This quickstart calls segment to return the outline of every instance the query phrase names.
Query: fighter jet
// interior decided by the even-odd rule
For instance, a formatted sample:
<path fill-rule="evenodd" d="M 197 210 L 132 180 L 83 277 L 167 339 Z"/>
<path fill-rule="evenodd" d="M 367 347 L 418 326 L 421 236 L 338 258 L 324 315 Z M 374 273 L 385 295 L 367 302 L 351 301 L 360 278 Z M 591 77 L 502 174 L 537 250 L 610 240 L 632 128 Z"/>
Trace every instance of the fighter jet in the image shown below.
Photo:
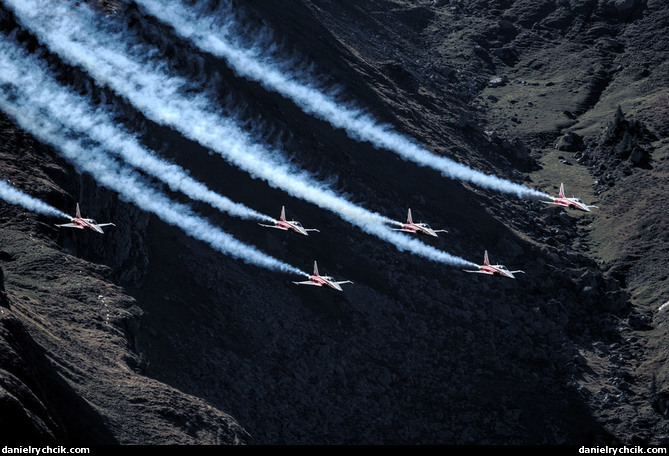
<path fill-rule="evenodd" d="M 285 213 L 285 208 L 286 207 L 282 206 L 281 212 L 279 220 L 274 220 L 274 225 L 270 225 L 264 224 L 259 223 L 259 225 L 264 227 L 275 228 L 287 231 L 291 231 L 308 236 L 308 231 L 314 231 L 319 232 L 319 229 L 304 228 L 300 222 L 294 220 L 290 221 L 286 220 Z"/>
<path fill-rule="evenodd" d="M 543 203 L 550 204 L 558 205 L 567 207 L 571 209 L 575 209 L 583 211 L 590 212 L 590 208 L 599 208 L 596 206 L 589 206 L 584 203 L 581 199 L 577 198 L 569 198 L 565 197 L 564 189 L 564 185 L 565 184 L 561 183 L 558 197 L 553 199 L 553 201 L 542 201 Z"/>
<path fill-rule="evenodd" d="M 328 276 L 323 276 L 319 275 L 316 261 L 314 261 L 314 270 L 313 275 L 309 276 L 309 281 L 294 282 L 292 283 L 299 285 L 313 285 L 332 288 L 338 291 L 343 291 L 340 285 L 346 283 L 354 283 L 348 280 L 344 281 L 335 281 L 332 277 Z"/>
<path fill-rule="evenodd" d="M 414 233 L 423 234 L 434 237 L 438 237 L 437 232 L 449 232 L 446 230 L 435 230 L 430 227 L 427 223 L 414 223 L 412 219 L 411 209 L 408 209 L 408 214 L 406 223 L 402 224 L 400 222 L 396 222 L 401 225 L 401 228 L 389 228 L 392 230 L 401 231 L 410 233 Z"/>
<path fill-rule="evenodd" d="M 487 250 L 485 250 L 484 255 L 484 260 L 483 265 L 480 265 L 478 270 L 464 270 L 465 272 L 474 273 L 480 273 L 492 275 L 498 275 L 504 277 L 515 279 L 514 273 L 523 273 L 525 272 L 520 270 L 514 271 L 509 271 L 505 266 L 501 265 L 490 265 L 488 258 Z"/>
<path fill-rule="evenodd" d="M 106 226 L 117 226 L 113 223 L 105 223 L 99 224 L 93 219 L 86 218 L 82 218 L 80 213 L 79 202 L 76 205 L 76 212 L 75 217 L 71 219 L 71 223 L 65 224 L 57 224 L 56 227 L 67 227 L 81 229 L 89 229 L 98 233 L 102 234 L 104 233 L 101 227 Z"/>

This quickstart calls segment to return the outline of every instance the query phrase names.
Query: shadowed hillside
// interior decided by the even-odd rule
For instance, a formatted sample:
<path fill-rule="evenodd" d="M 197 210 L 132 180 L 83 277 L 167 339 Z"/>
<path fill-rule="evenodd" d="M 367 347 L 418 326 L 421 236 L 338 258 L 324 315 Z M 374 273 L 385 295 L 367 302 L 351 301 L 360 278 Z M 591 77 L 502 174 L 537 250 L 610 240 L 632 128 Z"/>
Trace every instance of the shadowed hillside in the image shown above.
<path fill-rule="evenodd" d="M 309 273 L 316 259 L 321 273 L 352 282 L 341 292 L 291 283 L 304 278 L 262 268 L 225 255 L 105 188 L 3 115 L 0 125 L 0 165 L 3 180 L 69 214 L 79 201 L 84 212 L 116 223 L 103 234 L 55 228 L 53 219 L 0 203 L 0 345 L 0 424 L 16 430 L 17 443 L 128 444 L 666 444 L 669 397 L 663 322 L 668 298 L 666 271 L 667 43 L 665 33 L 669 9 L 662 1 L 447 1 L 298 1 L 232 3 L 252 40 L 261 26 L 271 30 L 276 54 L 290 53 L 295 62 L 309 67 L 324 86 L 339 88 L 341 97 L 433 153 L 554 196 L 563 181 L 568 193 L 600 208 L 584 214 L 451 179 L 349 134 L 300 109 L 294 102 L 235 71 L 226 60 L 203 51 L 131 1 L 94 3 L 108 22 L 122 24 L 134 38 L 156 46 L 155 57 L 167 60 L 171 72 L 210 90 L 213 100 L 257 139 L 359 206 L 403 223 L 409 207 L 415 219 L 449 231 L 421 242 L 479 265 L 486 249 L 494 262 L 525 271 L 514 280 L 475 274 L 413 254 L 360 229 L 337 214 L 252 176 L 170 127 L 156 122 L 124 96 L 52 51 L 44 56 L 62 84 L 112 112 L 148 148 L 179 165 L 215 191 L 274 218 L 285 205 L 288 218 L 319 230 L 304 237 L 224 214 L 201 202 L 192 202 L 151 178 L 154 185 L 240 241 Z M 7 4 L 0 6 L 2 39 L 12 37 L 33 53 L 46 50 L 39 37 L 21 24 Z M 211 1 L 209 15 L 221 14 L 223 6 Z"/>

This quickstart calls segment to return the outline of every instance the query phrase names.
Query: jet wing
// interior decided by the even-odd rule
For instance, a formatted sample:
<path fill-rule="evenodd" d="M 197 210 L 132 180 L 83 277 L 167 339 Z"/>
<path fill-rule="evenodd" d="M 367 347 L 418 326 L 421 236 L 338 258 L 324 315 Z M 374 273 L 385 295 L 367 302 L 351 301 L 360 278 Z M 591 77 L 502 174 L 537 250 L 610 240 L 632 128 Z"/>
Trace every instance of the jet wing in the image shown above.
<path fill-rule="evenodd" d="M 284 228 L 274 225 L 270 225 L 258 223 L 258 225 L 265 227 L 280 229 L 282 229 L 283 230 Z"/>
<path fill-rule="evenodd" d="M 61 227 L 69 227 L 73 228 L 84 229 L 84 227 L 73 223 L 69 223 L 67 224 L 57 224 L 54 226 Z"/>
<path fill-rule="evenodd" d="M 314 282 L 308 281 L 302 281 L 300 282 L 293 282 L 294 284 L 301 285 L 310 285 L 321 286 L 323 285 Z"/>
<path fill-rule="evenodd" d="M 473 273 L 491 274 L 490 272 L 478 270 L 474 271 L 475 270 L 463 270 L 464 272 Z"/>
<path fill-rule="evenodd" d="M 117 226 L 113 223 L 100 223 L 102 224 L 97 224 L 98 227 L 109 226 Z"/>
<path fill-rule="evenodd" d="M 562 203 L 558 203 L 551 201 L 546 201 L 542 200 L 541 202 L 547 204 L 559 205 L 563 205 Z"/>

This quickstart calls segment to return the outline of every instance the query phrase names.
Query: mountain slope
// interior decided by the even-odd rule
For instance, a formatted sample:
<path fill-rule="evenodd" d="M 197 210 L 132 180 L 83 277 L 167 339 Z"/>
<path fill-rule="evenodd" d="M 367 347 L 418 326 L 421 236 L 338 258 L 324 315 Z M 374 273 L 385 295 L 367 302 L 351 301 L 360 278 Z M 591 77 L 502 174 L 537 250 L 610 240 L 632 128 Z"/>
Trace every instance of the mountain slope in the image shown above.
<path fill-rule="evenodd" d="M 136 125 L 146 144 L 182 165 L 213 188 L 264 213 L 275 214 L 285 204 L 289 216 L 321 231 L 303 239 L 225 216 L 199 204 L 196 210 L 241 240 L 307 271 L 315 258 L 322 272 L 355 282 L 339 294 L 291 284 L 291 278 L 223 256 L 180 231 L 120 200 L 8 123 L 3 121 L 2 175 L 22 189 L 66 211 L 77 202 L 118 225 L 102 237 L 55 230 L 52 222 L 4 204 L 0 264 L 4 273 L 3 341 L 14 356 L 3 358 L 3 405 L 23 428 L 49 441 L 112 443 L 407 444 L 554 444 L 663 443 L 667 394 L 661 306 L 667 295 L 666 279 L 649 280 L 655 267 L 666 267 L 666 247 L 651 248 L 664 233 L 662 205 L 648 204 L 641 194 L 661 203 L 667 141 L 663 121 L 663 55 L 643 51 L 644 43 L 660 51 L 665 38 L 656 32 L 669 10 L 660 2 L 534 1 L 336 2 L 306 1 L 241 3 L 248 26 L 268 23 L 279 40 L 341 87 L 344 95 L 431 150 L 476 168 L 553 194 L 559 181 L 601 210 L 579 215 L 443 178 L 438 172 L 410 163 L 303 113 L 291 102 L 232 72 L 223 61 L 198 51 L 129 2 L 107 2 L 107 13 L 130 22 L 138 34 L 158 44 L 177 72 L 201 71 L 200 81 L 218 81 L 250 124 L 260 119 L 265 141 L 280 143 L 296 162 L 369 209 L 402 221 L 409 206 L 415 217 L 450 232 L 425 243 L 478 263 L 487 248 L 493 260 L 527 271 L 513 281 L 480 276 L 414 256 L 350 226 L 338 217 L 246 175 L 168 129 L 155 125 L 109 90 L 96 85 L 88 75 L 75 69 L 69 81 L 77 90 L 114 107 L 127 125 Z M 613 120 L 616 105 L 649 128 L 650 167 L 606 160 L 599 133 Z M 559 150 L 554 147 L 571 130 L 584 140 L 580 150 Z M 3 15 L 4 30 L 16 29 L 9 14 Z M 603 163 L 613 175 L 604 181 L 598 174 Z M 634 210 L 617 211 L 614 204 L 621 199 Z M 61 399 L 81 404 L 74 413 Z"/>

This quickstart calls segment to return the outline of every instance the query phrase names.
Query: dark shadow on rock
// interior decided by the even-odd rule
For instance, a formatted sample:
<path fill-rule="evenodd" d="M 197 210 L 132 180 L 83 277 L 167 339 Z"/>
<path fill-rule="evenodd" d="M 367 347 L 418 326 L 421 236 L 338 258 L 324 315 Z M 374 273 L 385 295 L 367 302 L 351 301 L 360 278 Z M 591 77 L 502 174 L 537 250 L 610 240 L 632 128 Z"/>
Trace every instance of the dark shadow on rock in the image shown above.
<path fill-rule="evenodd" d="M 41 346 L 35 342 L 19 320 L 11 315 L 0 316 L 0 417 L 0 426 L 3 444 L 8 446 L 23 445 L 106 445 L 118 443 L 97 411 L 78 393 L 73 390 L 61 376 Z"/>

